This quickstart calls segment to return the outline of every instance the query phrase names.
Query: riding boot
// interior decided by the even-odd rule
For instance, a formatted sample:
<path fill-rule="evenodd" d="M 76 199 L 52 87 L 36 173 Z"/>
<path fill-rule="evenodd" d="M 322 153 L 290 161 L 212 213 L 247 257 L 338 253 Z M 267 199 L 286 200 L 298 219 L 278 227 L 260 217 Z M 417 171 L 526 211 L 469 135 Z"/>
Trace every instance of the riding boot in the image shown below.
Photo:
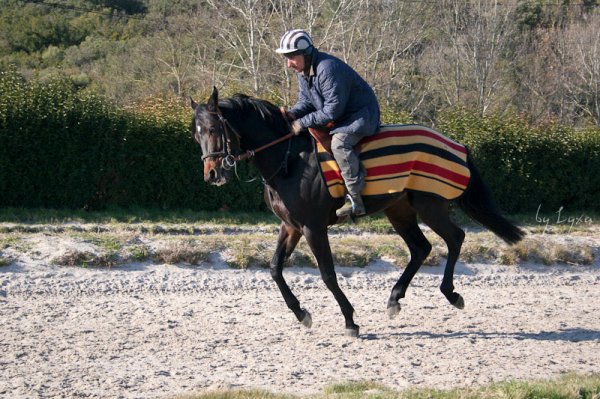
<path fill-rule="evenodd" d="M 339 217 L 350 216 L 357 216 L 364 215 L 366 212 L 365 207 L 361 198 L 360 194 L 352 195 L 348 194 L 345 202 L 343 206 L 336 211 L 336 215 Z"/>

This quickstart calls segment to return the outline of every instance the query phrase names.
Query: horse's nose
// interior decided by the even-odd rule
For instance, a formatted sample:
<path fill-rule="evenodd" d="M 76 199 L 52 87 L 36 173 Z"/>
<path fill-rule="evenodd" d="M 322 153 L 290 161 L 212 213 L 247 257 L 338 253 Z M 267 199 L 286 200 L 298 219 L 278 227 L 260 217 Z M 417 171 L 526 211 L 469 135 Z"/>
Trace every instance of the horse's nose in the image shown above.
<path fill-rule="evenodd" d="M 205 175 L 205 179 L 204 177 L 205 182 L 209 183 L 213 183 L 217 180 L 218 176 L 218 173 L 216 169 L 215 168 L 211 168 Z"/>

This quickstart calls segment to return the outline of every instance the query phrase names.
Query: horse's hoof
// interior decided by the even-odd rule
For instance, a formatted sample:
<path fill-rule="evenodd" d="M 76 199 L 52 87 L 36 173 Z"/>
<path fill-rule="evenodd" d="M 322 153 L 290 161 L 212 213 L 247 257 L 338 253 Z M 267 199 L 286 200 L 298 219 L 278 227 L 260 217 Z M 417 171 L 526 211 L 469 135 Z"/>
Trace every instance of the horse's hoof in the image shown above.
<path fill-rule="evenodd" d="M 305 327 L 310 328 L 312 327 L 312 319 L 311 315 L 307 310 L 303 309 L 304 315 L 301 321 L 301 322 Z"/>
<path fill-rule="evenodd" d="M 359 336 L 359 327 L 357 326 L 355 327 L 347 327 L 345 330 L 345 336 L 356 338 Z"/>
<path fill-rule="evenodd" d="M 390 319 L 392 319 L 400 313 L 401 307 L 400 303 L 394 303 L 396 304 L 388 305 L 387 309 L 387 313 Z"/>
<path fill-rule="evenodd" d="M 452 303 L 452 305 L 461 310 L 464 309 L 465 305 L 465 303 L 463 297 L 457 293 L 458 297 L 454 303 Z"/>

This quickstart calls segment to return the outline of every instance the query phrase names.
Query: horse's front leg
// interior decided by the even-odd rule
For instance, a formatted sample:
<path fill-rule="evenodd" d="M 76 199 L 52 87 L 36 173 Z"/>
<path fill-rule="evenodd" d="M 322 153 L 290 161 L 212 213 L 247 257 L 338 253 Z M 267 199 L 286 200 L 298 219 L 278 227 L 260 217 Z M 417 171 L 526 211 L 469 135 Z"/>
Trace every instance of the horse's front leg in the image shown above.
<path fill-rule="evenodd" d="M 316 258 L 322 278 L 327 287 L 333 294 L 340 307 L 345 318 L 346 330 L 346 334 L 350 336 L 357 337 L 359 333 L 359 326 L 355 324 L 353 319 L 354 309 L 341 289 L 338 284 L 336 273 L 335 274 L 333 259 L 327 233 L 327 228 L 325 227 L 314 229 L 304 226 L 304 234 L 307 242 Z"/>
<path fill-rule="evenodd" d="M 290 257 L 302 235 L 301 232 L 295 229 L 286 223 L 282 222 L 280 229 L 276 250 L 270 265 L 271 275 L 275 281 L 288 307 L 292 310 L 299 321 L 305 326 L 309 328 L 312 326 L 312 319 L 309 312 L 301 308 L 298 300 L 289 287 L 284 278 L 282 272 L 285 261 Z"/>

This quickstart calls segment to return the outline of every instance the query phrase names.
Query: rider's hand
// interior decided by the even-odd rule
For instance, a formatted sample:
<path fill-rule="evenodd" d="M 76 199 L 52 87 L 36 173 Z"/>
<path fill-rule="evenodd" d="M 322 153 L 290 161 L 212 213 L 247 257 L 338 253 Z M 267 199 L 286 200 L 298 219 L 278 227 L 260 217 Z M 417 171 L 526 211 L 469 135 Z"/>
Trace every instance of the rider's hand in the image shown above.
<path fill-rule="evenodd" d="M 296 120 L 292 123 L 291 127 L 291 131 L 295 136 L 299 135 L 302 130 L 302 127 L 299 121 L 297 120 Z"/>
<path fill-rule="evenodd" d="M 285 120 L 292 122 L 291 121 L 295 120 L 295 119 L 294 115 L 290 112 L 287 111 L 285 107 L 281 106 L 283 107 L 280 107 L 280 111 Z"/>

